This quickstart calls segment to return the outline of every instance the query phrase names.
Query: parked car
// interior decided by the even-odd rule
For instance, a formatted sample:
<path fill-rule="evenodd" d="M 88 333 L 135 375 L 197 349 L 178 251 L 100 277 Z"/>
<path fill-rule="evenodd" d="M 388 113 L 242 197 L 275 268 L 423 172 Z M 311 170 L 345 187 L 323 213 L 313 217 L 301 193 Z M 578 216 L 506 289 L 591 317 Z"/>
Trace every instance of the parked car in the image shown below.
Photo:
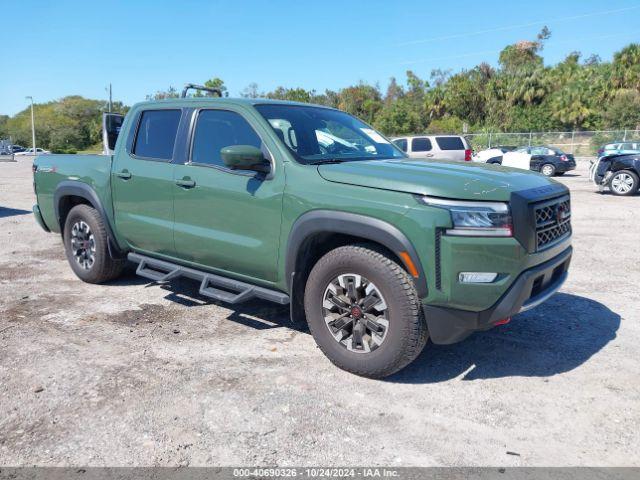
<path fill-rule="evenodd" d="M 410 159 L 390 141 L 357 118 L 333 108 L 273 100 L 196 97 L 144 102 L 131 107 L 117 137 L 105 131 L 106 149 L 114 155 L 43 155 L 34 159 L 35 219 L 44 230 L 60 233 L 70 266 L 81 280 L 91 283 L 107 282 L 120 275 L 127 259 L 138 264 L 137 274 L 157 282 L 182 277 L 199 280 L 201 295 L 233 304 L 254 298 L 290 305 L 292 321 L 306 321 L 317 344 L 332 362 L 347 371 L 373 378 L 387 377 L 413 361 L 431 338 L 433 343 L 448 344 L 460 341 L 473 332 L 506 323 L 512 315 L 535 307 L 550 298 L 566 280 L 572 253 L 570 195 L 566 186 L 529 172 L 502 171 L 483 164 L 467 165 Z"/>
<path fill-rule="evenodd" d="M 620 142 L 614 142 L 606 144 L 599 148 L 597 153 L 598 157 L 613 155 L 625 154 L 629 154 L 640 153 L 640 141 L 631 142 L 624 141 Z"/>
<path fill-rule="evenodd" d="M 597 161 L 592 164 L 590 168 L 590 179 L 598 186 L 600 193 L 607 187 L 614 195 L 623 196 L 631 196 L 636 194 L 640 186 L 640 153 L 636 154 L 609 155 L 600 157 Z"/>
<path fill-rule="evenodd" d="M 502 164 L 503 155 L 508 152 L 513 151 L 518 147 L 512 146 L 498 146 L 479 151 L 472 156 L 472 160 L 475 162 L 479 162 L 491 164 Z"/>
<path fill-rule="evenodd" d="M 40 155 L 51 154 L 51 152 L 47 150 L 45 150 L 41 148 L 36 148 L 35 154 L 34 155 L 34 150 L 33 148 L 29 148 L 22 151 L 13 154 L 16 156 L 23 156 Z"/>
<path fill-rule="evenodd" d="M 530 147 L 521 147 L 512 152 L 505 153 L 501 165 L 506 166 L 537 171 L 547 176 L 561 175 L 576 168 L 576 163 L 573 155 L 565 153 L 558 148 L 546 146 L 532 146 Z"/>
<path fill-rule="evenodd" d="M 472 150 L 467 140 L 463 136 L 447 135 L 419 135 L 417 136 L 396 137 L 391 140 L 396 145 L 411 158 L 433 158 L 439 160 L 468 161 L 472 161 Z"/>
<path fill-rule="evenodd" d="M 12 153 L 16 153 L 23 152 L 27 149 L 26 148 L 19 145 L 12 145 L 11 148 Z"/>

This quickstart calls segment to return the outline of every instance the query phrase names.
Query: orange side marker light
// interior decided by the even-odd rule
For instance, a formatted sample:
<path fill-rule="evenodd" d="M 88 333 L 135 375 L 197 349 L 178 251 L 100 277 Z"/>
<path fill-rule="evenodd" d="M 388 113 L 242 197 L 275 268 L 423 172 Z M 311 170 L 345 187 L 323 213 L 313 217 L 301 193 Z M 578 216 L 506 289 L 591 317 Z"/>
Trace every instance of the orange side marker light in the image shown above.
<path fill-rule="evenodd" d="M 419 273 L 410 256 L 407 251 L 403 251 L 398 253 L 405 264 L 409 272 L 414 278 L 418 278 L 419 277 Z"/>

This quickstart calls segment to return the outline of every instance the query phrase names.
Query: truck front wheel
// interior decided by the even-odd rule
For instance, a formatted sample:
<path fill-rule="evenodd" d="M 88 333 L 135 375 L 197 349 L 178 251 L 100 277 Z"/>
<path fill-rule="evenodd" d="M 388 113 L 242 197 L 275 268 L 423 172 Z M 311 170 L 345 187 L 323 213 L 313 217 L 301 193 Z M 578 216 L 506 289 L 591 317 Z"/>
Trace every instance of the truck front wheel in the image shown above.
<path fill-rule="evenodd" d="M 89 283 L 101 283 L 114 279 L 120 275 L 124 267 L 124 261 L 111 259 L 108 248 L 108 238 L 103 220 L 98 212 L 90 206 L 82 204 L 72 208 L 68 214 L 65 222 L 63 236 L 67 259 L 74 273 L 82 280 Z"/>
<path fill-rule="evenodd" d="M 371 378 L 382 378 L 397 372 L 415 359 L 426 345 L 428 335 L 421 305 L 411 277 L 397 262 L 368 245 L 352 245 L 337 248 L 329 252 L 316 263 L 308 278 L 305 291 L 305 311 L 310 330 L 317 344 L 326 356 L 337 366 L 352 373 Z"/>

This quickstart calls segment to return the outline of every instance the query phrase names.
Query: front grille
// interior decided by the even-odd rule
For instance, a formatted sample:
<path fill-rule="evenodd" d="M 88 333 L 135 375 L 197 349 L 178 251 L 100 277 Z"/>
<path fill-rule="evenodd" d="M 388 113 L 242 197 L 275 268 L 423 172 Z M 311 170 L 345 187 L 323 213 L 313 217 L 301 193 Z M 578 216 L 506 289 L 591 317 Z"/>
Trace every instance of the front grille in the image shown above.
<path fill-rule="evenodd" d="M 550 247 L 571 235 L 571 208 L 569 195 L 560 197 L 545 201 L 534 205 L 536 237 L 536 250 L 539 251 Z"/>

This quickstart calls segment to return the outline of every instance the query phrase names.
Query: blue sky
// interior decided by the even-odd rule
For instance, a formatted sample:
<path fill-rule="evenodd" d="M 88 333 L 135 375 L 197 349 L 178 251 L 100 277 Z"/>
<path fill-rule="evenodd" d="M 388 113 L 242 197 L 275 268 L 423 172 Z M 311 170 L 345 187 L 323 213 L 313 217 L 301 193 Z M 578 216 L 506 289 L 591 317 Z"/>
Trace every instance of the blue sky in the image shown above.
<path fill-rule="evenodd" d="M 633 41 L 640 42 L 640 2 L 624 0 L 534 1 L 523 2 L 485 1 L 358 1 L 354 0 L 288 1 L 194 1 L 37 1 L 3 1 L 2 17 L 11 23 L 0 29 L 3 65 L 0 77 L 0 113 L 12 115 L 26 107 L 25 95 L 33 95 L 36 102 L 44 102 L 72 94 L 105 99 L 105 86 L 112 82 L 115 99 L 132 105 L 150 93 L 189 82 L 203 82 L 214 75 L 224 79 L 233 97 L 253 81 L 264 91 L 279 85 L 319 90 L 336 89 L 361 81 L 380 84 L 383 89 L 392 75 L 403 81 L 407 68 L 426 79 L 433 68 L 460 70 L 485 61 L 495 65 L 501 48 L 520 39 L 532 39 L 545 23 L 553 33 L 543 52 L 546 64 L 554 64 L 575 49 L 587 56 L 594 52 L 609 61 L 616 50 Z"/>

